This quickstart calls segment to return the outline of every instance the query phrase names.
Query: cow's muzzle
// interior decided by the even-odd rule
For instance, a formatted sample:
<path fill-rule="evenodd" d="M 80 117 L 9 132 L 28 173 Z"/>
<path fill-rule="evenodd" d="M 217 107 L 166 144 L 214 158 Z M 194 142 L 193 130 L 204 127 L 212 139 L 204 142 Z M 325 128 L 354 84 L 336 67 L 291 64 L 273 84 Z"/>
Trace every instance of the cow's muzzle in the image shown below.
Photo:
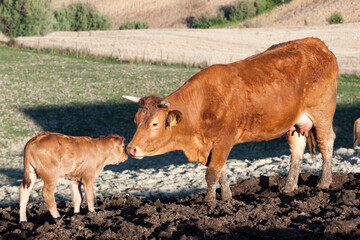
<path fill-rule="evenodd" d="M 136 147 L 131 146 L 127 146 L 127 153 L 132 157 L 137 159 L 141 159 L 144 157 L 140 155 L 139 157 L 139 152 L 137 147 L 135 146 Z"/>

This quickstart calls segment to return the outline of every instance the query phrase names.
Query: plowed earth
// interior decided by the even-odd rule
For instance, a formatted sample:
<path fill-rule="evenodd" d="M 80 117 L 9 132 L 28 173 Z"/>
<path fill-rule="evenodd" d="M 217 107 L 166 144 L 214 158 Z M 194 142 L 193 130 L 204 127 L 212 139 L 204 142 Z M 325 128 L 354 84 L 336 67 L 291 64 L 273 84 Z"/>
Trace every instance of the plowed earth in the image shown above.
<path fill-rule="evenodd" d="M 0 209 L 0 239 L 173 239 L 355 239 L 360 237 L 360 190 L 360 174 L 348 173 L 333 174 L 333 184 L 329 190 L 317 190 L 316 187 L 319 177 L 311 173 L 301 173 L 299 180 L 299 189 L 293 193 L 285 195 L 280 191 L 285 182 L 286 177 L 280 175 L 269 177 L 252 178 L 244 180 L 239 179 L 237 183 L 231 186 L 233 198 L 230 202 L 219 201 L 211 203 L 204 203 L 205 192 L 183 198 L 172 199 L 166 198 L 146 198 L 129 195 L 116 195 L 96 201 L 96 214 L 87 213 L 86 203 L 83 201 L 81 215 L 72 217 L 72 202 L 58 202 L 59 213 L 64 217 L 55 224 L 44 202 L 33 202 L 28 205 L 28 224 L 18 225 L 18 206 L 11 206 Z"/>

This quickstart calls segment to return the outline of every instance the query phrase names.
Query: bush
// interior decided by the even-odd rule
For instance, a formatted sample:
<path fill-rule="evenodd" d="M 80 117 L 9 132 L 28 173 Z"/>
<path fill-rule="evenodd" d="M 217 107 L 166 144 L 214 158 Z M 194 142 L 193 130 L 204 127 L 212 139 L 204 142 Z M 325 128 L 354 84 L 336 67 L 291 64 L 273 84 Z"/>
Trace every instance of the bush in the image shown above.
<path fill-rule="evenodd" d="M 111 28 L 111 22 L 109 18 L 99 12 L 96 8 L 89 4 L 85 3 L 75 3 L 66 8 L 62 8 L 54 11 L 54 15 L 56 22 L 54 25 L 54 30 L 67 31 L 76 31 L 99 30 L 107 30 Z"/>
<path fill-rule="evenodd" d="M 135 22 L 136 21 L 129 21 L 125 22 L 121 25 L 119 29 L 121 30 L 138 29 L 148 29 L 149 27 L 148 23 L 139 21 Z"/>
<path fill-rule="evenodd" d="M 254 1 L 244 0 L 246 1 L 238 2 L 236 3 L 234 7 L 230 10 L 229 19 L 232 21 L 242 21 L 255 16 L 257 12 Z"/>
<path fill-rule="evenodd" d="M 204 14 L 197 18 L 188 19 L 188 26 L 194 28 L 209 28 L 213 26 L 220 25 L 233 22 L 234 23 L 242 21 L 256 16 L 275 7 L 291 1 L 292 0 L 245 0 L 236 3 L 235 5 L 229 8 L 224 9 L 217 14 L 217 16 L 212 16 L 208 13 Z"/>
<path fill-rule="evenodd" d="M 338 12 L 334 13 L 327 19 L 327 21 L 330 25 L 331 24 L 339 24 L 343 22 L 343 19 L 340 13 Z"/>
<path fill-rule="evenodd" d="M 211 27 L 211 26 L 224 24 L 228 21 L 227 20 L 224 15 L 224 12 L 219 12 L 217 16 L 213 17 L 209 14 L 211 13 L 206 13 L 202 15 L 198 18 L 193 19 L 191 25 L 192 28 L 197 28 L 206 29 Z"/>
<path fill-rule="evenodd" d="M 50 2 L 48 1 L 45 2 L 41 0 L 2 0 L 0 3 L 0 30 L 6 35 L 12 37 L 23 36 L 42 35 L 46 34 L 52 30 L 53 18 L 50 8 Z"/>

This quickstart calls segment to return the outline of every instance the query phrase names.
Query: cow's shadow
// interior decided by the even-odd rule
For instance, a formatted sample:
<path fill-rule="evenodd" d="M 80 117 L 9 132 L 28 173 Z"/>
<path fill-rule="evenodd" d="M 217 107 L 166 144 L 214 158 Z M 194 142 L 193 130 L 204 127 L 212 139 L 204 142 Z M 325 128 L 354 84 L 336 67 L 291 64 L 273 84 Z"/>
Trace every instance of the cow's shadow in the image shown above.
<path fill-rule="evenodd" d="M 126 145 L 130 141 L 136 129 L 134 122 L 134 117 L 138 108 L 138 104 L 126 102 L 109 104 L 81 104 L 65 106 L 49 106 L 30 108 L 23 108 L 19 110 L 32 119 L 45 131 L 51 131 L 76 136 L 86 136 L 97 137 L 106 135 L 112 133 L 116 133 L 125 137 Z M 234 159 L 246 159 L 250 160 L 259 158 L 280 156 L 284 154 L 289 154 L 288 144 L 285 139 L 277 139 L 270 141 L 243 143 L 235 146 L 231 152 L 229 158 Z M 350 106 L 338 106 L 334 119 L 334 127 L 337 137 L 335 143 L 335 149 L 342 147 L 352 148 L 353 123 L 360 115 L 360 107 L 355 104 Z M 140 160 L 129 158 L 129 160 L 122 164 L 110 166 L 106 168 L 115 171 L 122 171 L 126 169 L 133 170 L 151 168 L 157 167 L 162 168 L 169 165 L 180 165 L 188 162 L 184 154 L 180 151 L 176 151 L 159 156 L 149 157 Z"/>

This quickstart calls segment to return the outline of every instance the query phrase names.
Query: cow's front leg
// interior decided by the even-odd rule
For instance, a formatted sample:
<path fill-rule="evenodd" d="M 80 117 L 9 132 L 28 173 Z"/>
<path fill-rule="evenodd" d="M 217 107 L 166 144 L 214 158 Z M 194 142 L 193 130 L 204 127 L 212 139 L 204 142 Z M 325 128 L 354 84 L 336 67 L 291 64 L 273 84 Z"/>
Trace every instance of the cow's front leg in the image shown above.
<path fill-rule="evenodd" d="M 204 201 L 208 202 L 216 200 L 216 185 L 220 178 L 220 180 L 222 195 L 223 200 L 227 200 L 231 199 L 231 193 L 227 177 L 226 170 L 226 166 L 225 162 L 231 149 L 216 148 L 215 146 L 213 150 L 212 150 L 210 162 L 208 163 L 208 167 L 205 176 L 208 188 L 206 196 Z"/>
<path fill-rule="evenodd" d="M 290 148 L 291 156 L 290 167 L 284 190 L 285 193 L 291 192 L 298 188 L 298 179 L 300 171 L 300 168 L 304 152 L 306 145 L 306 137 L 298 132 L 294 132 L 292 135 L 289 131 L 287 134 L 288 141 Z"/>
<path fill-rule="evenodd" d="M 232 199 L 232 194 L 230 189 L 229 182 L 227 174 L 227 168 L 226 163 L 225 163 L 221 172 L 220 179 L 219 179 L 221 191 L 221 196 L 224 201 Z"/>

